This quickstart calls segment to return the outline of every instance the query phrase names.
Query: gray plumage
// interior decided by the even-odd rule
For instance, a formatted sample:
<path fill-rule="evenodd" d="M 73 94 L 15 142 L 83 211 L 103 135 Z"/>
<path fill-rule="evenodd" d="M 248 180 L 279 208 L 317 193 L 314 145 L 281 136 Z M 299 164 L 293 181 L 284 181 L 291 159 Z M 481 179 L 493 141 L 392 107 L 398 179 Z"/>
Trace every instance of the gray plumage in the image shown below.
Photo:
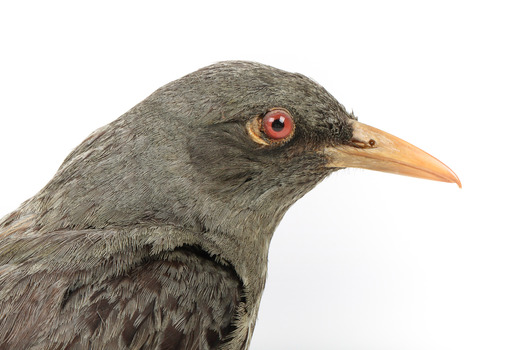
<path fill-rule="evenodd" d="M 266 277 L 268 251 L 273 232 L 288 208 L 335 169 L 323 166 L 328 160 L 321 150 L 326 146 L 348 143 L 353 133 L 347 121 L 354 118 L 322 87 L 304 76 L 249 62 L 223 62 L 202 69 L 164 86 L 112 123 L 94 132 L 68 156 L 51 181 L 38 193 L 0 221 L 0 349 L 245 349 L 249 346 Z M 289 141 L 266 146 L 253 142 L 245 125 L 275 107 L 286 108 L 295 117 L 295 134 Z"/>

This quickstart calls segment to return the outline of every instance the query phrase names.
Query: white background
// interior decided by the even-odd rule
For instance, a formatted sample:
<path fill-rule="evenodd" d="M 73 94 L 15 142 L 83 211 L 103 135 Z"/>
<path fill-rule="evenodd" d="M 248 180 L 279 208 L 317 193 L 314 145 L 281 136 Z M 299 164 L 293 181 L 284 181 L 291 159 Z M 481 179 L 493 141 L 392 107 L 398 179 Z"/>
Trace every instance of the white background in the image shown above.
<path fill-rule="evenodd" d="M 291 2 L 279 1 L 237 2 L 219 1 L 181 5 L 156 2 L 111 1 L 72 2 L 47 1 L 4 2 L 0 3 L 0 216 L 37 192 L 52 176 L 66 155 L 93 130 L 115 119 L 160 86 L 210 63 L 228 59 L 254 60 L 310 76 L 323 85 L 364 123 L 381 128 L 421 147 L 449 165 L 461 177 L 464 187 L 461 191 L 457 186 L 361 170 L 343 170 L 333 175 L 296 204 L 285 217 L 272 240 L 268 281 L 251 349 L 525 349 L 525 242 L 524 213 L 525 11 L 519 1 L 405 1 Z"/>

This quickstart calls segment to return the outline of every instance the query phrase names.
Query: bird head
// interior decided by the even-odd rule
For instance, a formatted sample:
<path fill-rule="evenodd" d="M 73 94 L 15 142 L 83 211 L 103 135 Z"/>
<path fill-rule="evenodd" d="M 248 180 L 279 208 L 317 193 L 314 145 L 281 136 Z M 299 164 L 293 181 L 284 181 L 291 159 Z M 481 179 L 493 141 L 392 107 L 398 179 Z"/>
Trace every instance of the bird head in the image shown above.
<path fill-rule="evenodd" d="M 53 228 L 74 227 L 78 228 L 128 225 L 140 222 L 167 222 L 213 232 L 244 232 L 248 230 L 271 234 L 289 207 L 329 174 L 341 168 L 357 167 L 461 184 L 456 175 L 441 162 L 401 139 L 361 123 L 321 86 L 303 75 L 291 73 L 256 63 L 236 61 L 218 63 L 192 73 L 161 88 L 114 122 L 96 131 L 68 157 L 55 177 L 40 195 L 47 207 L 42 225 Z"/>
<path fill-rule="evenodd" d="M 184 133 L 189 136 L 185 142 L 191 173 L 198 179 L 199 189 L 205 192 L 208 199 L 217 198 L 221 206 L 237 208 L 236 215 L 246 211 L 254 213 L 262 218 L 259 225 L 273 229 L 289 206 L 306 193 L 329 174 L 339 169 L 353 167 L 370 169 L 441 181 L 460 183 L 456 175 L 440 161 L 408 143 L 387 133 L 361 123 L 319 84 L 300 74 L 294 74 L 256 63 L 244 62 L 223 62 L 203 69 L 187 76 L 172 85 L 177 87 L 175 92 L 167 85 L 163 101 L 171 101 L 181 94 L 180 87 L 184 86 L 184 106 L 192 106 L 193 110 L 182 115 L 196 116 L 187 118 L 183 122 Z M 178 117 L 182 114 L 174 111 L 170 115 Z"/>

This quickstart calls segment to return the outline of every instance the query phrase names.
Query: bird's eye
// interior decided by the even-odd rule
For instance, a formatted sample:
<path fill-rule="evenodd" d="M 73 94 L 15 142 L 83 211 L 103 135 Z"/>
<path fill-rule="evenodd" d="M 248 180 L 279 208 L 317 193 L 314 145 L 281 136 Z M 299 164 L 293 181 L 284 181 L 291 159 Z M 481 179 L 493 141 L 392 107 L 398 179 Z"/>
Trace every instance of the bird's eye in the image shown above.
<path fill-rule="evenodd" d="M 262 127 L 265 134 L 271 139 L 277 140 L 281 140 L 286 138 L 290 136 L 293 132 L 295 127 L 293 119 L 287 111 L 282 109 L 276 109 L 269 112 L 263 117 L 262 122 Z"/>

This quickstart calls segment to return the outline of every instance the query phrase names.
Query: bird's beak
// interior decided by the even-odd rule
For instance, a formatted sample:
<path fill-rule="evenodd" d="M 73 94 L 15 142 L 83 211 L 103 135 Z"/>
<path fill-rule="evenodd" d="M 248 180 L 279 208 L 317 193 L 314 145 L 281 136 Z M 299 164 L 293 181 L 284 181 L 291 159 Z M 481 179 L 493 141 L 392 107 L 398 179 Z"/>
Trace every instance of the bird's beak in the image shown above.
<path fill-rule="evenodd" d="M 429 154 L 399 138 L 375 128 L 353 120 L 350 122 L 353 130 L 353 137 L 348 144 L 328 147 L 324 150 L 329 160 L 327 167 L 345 168 L 350 167 L 361 168 L 445 182 L 456 183 L 461 189 L 461 182 L 455 173 L 444 164 Z"/>

